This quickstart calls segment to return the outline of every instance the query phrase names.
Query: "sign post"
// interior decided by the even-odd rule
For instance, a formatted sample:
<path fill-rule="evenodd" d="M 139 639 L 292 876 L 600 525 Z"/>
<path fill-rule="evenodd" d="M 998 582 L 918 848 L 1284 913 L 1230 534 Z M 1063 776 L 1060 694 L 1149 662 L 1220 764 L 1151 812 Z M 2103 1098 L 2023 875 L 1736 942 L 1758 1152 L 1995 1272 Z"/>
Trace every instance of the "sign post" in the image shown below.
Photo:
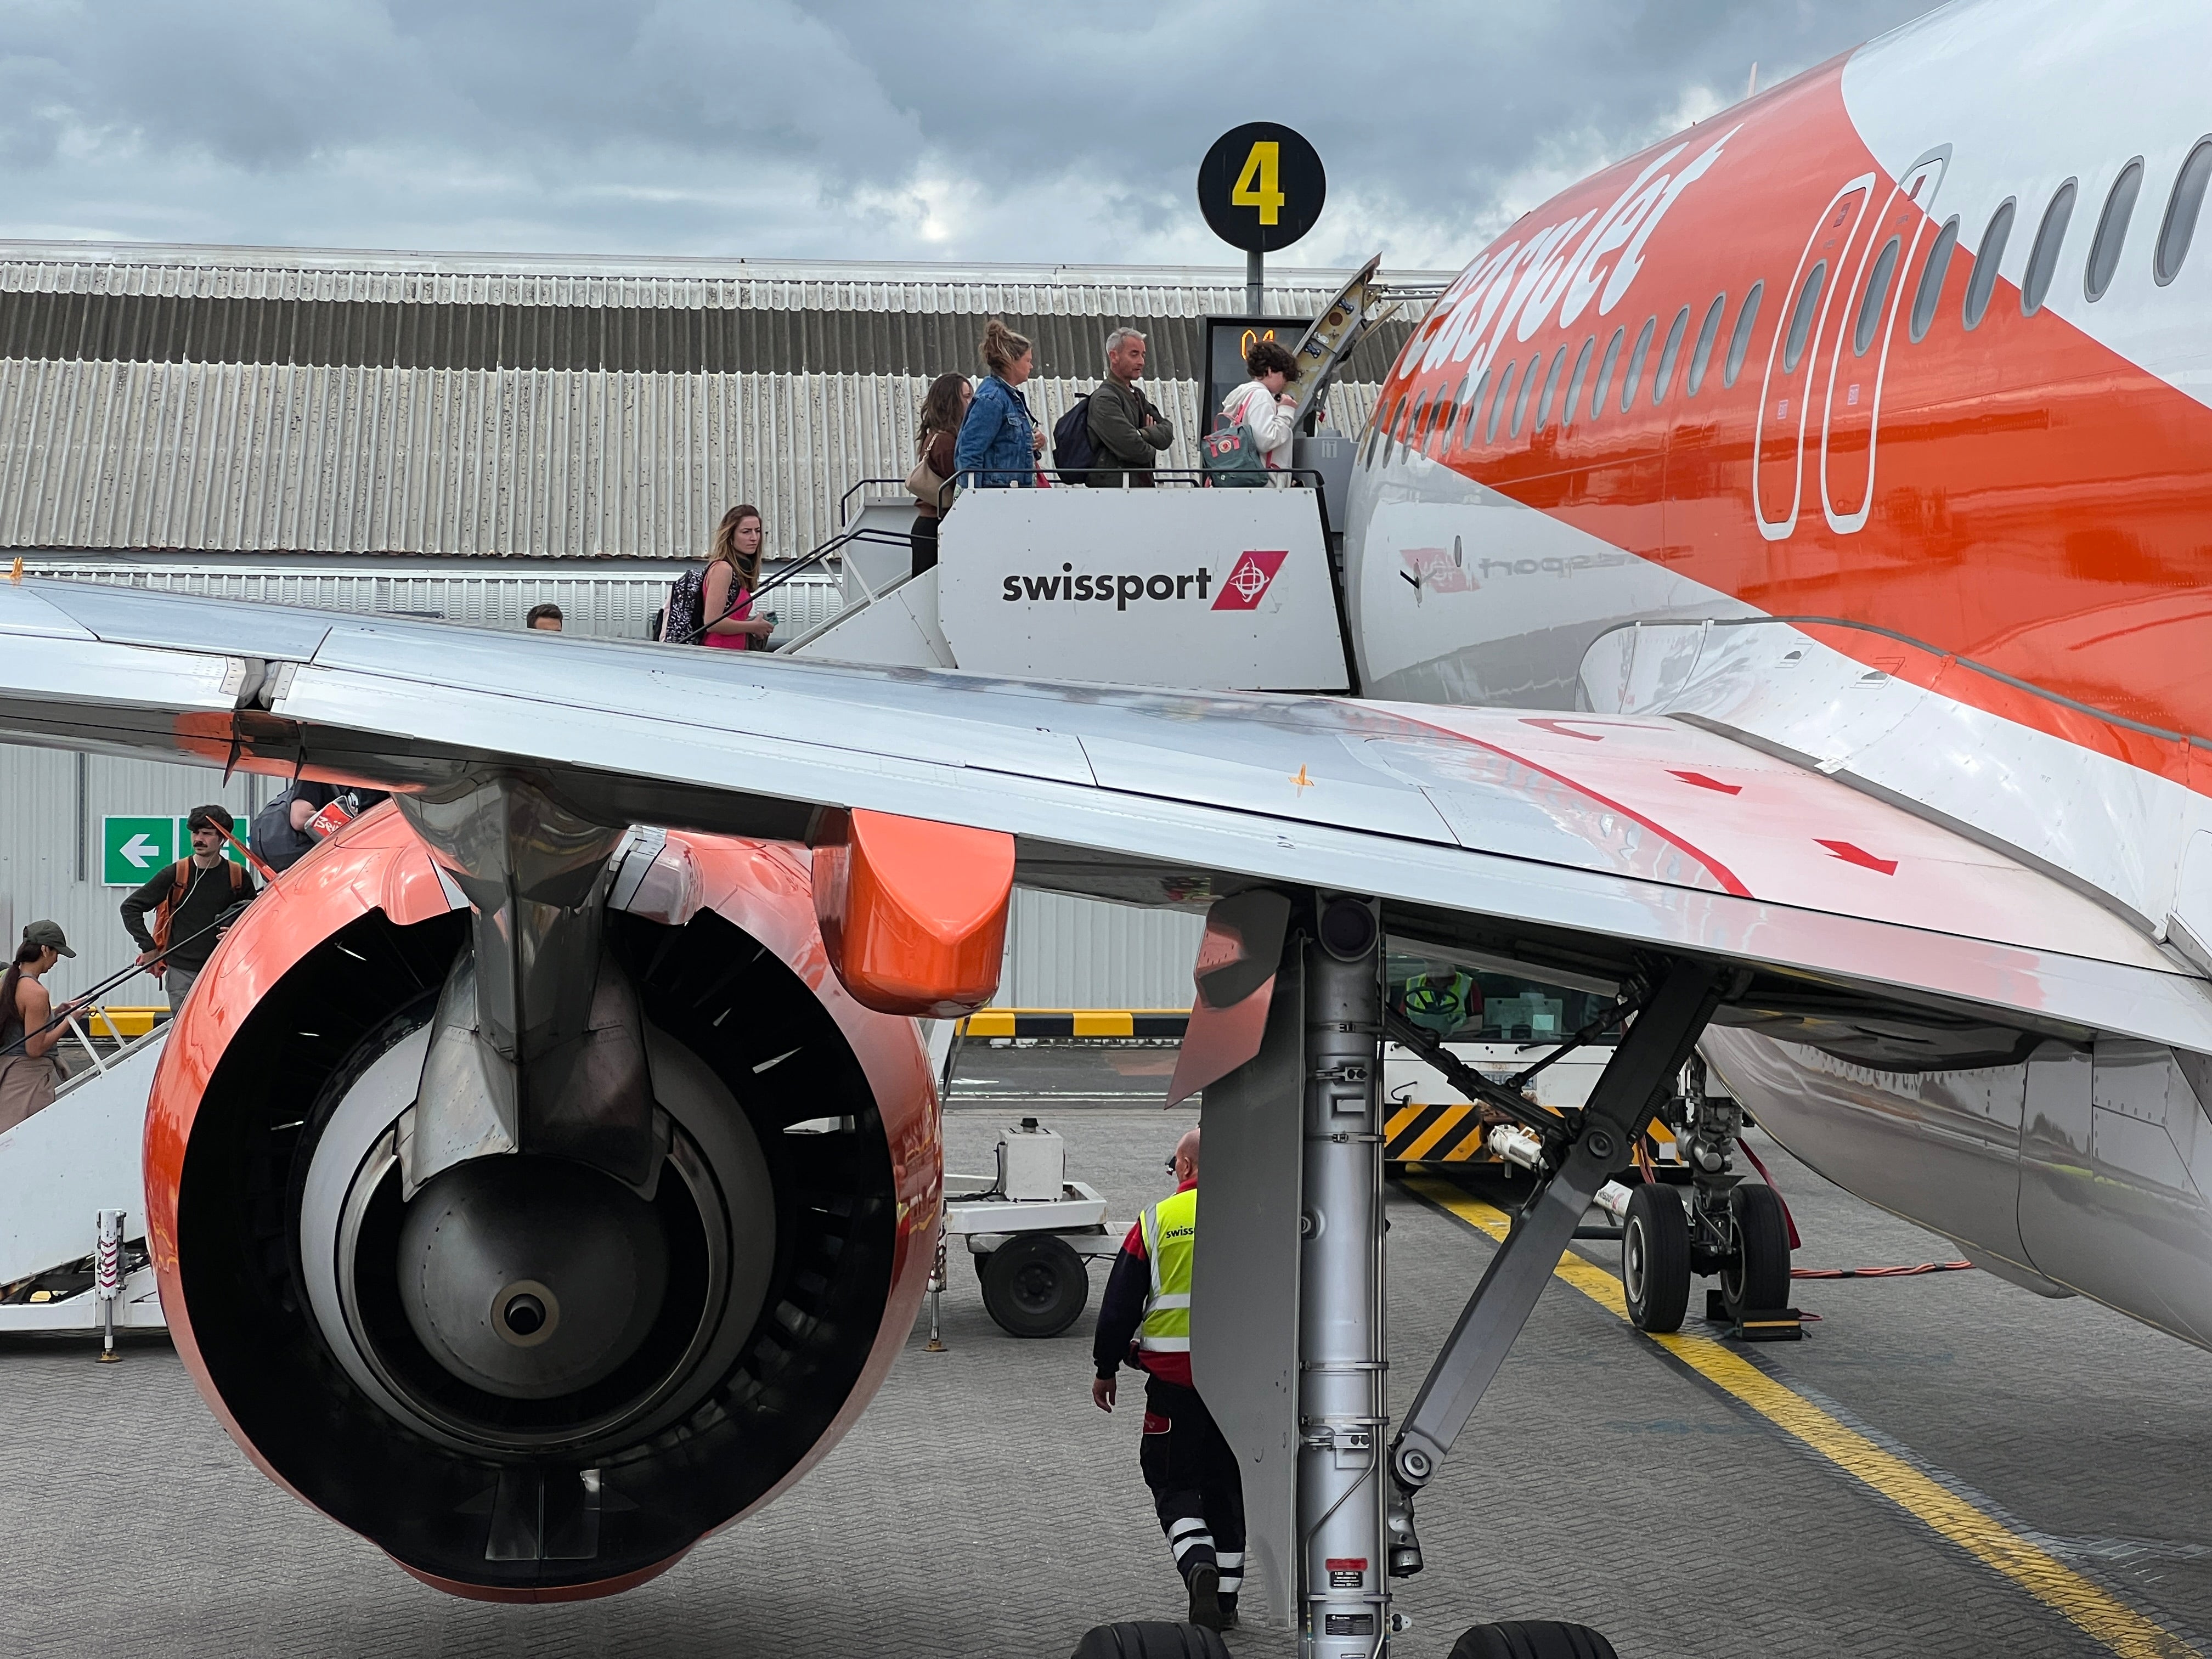
<path fill-rule="evenodd" d="M 108 816 L 102 818 L 102 881 L 108 887 L 138 887 L 153 878 L 163 866 L 191 854 L 191 841 L 184 817 L 164 816 Z M 240 816 L 233 818 L 234 831 L 241 842 L 250 831 L 249 821 Z M 240 861 L 235 848 L 227 844 L 222 852 L 234 862 Z"/>
<path fill-rule="evenodd" d="M 1199 169 L 1196 194 L 1206 223 L 1219 238 L 1247 252 L 1247 312 L 1255 317 L 1264 313 L 1263 254 L 1293 245 L 1310 231 L 1325 205 L 1326 173 L 1314 147 L 1297 131 L 1275 122 L 1247 123 L 1220 137 L 1209 149 Z"/>

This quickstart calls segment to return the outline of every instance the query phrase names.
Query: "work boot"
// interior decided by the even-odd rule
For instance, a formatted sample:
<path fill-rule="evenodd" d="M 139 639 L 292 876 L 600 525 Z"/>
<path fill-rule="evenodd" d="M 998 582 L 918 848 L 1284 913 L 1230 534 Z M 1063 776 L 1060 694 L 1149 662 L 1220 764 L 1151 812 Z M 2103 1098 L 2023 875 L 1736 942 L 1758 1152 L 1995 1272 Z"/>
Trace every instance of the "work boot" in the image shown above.
<path fill-rule="evenodd" d="M 1231 1628 L 1234 1618 L 1223 1611 L 1218 1597 L 1218 1571 L 1213 1564 L 1207 1562 L 1194 1567 L 1188 1577 L 1189 1622 L 1217 1632 Z"/>
<path fill-rule="evenodd" d="M 1219 1628 L 1224 1630 L 1233 1629 L 1238 1626 L 1237 1597 L 1235 1594 L 1223 1595 L 1217 1592 L 1217 1601 L 1221 1612 L 1223 1621 Z"/>

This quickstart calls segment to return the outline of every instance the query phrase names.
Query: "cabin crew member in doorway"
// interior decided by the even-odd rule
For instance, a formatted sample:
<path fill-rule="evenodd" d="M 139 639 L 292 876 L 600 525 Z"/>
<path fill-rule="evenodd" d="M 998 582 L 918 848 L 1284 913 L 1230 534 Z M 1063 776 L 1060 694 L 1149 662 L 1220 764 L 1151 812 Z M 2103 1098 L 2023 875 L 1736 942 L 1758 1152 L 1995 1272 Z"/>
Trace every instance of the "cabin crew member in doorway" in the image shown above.
<path fill-rule="evenodd" d="M 1197 1218 L 1200 1132 L 1194 1127 L 1181 1139 L 1170 1165 L 1178 1183 L 1174 1194 L 1143 1211 L 1124 1243 L 1103 1297 L 1094 1344 L 1093 1402 L 1110 1413 L 1117 1398 L 1116 1370 L 1134 1348 L 1134 1362 L 1147 1373 L 1140 1466 L 1188 1592 L 1190 1621 L 1218 1630 L 1234 1627 L 1243 1574 L 1244 1512 L 1237 1461 L 1193 1385 L 1190 1359 L 1190 1294 Z"/>

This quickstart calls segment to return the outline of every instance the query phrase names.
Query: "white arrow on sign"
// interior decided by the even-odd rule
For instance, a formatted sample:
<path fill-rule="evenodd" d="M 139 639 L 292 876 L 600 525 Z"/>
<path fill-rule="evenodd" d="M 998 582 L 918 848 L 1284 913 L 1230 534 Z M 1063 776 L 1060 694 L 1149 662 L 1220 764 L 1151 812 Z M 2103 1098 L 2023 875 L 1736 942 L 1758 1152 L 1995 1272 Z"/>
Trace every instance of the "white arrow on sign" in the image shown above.
<path fill-rule="evenodd" d="M 118 849 L 121 856 L 129 860 L 135 868 L 143 870 L 162 856 L 161 850 L 143 831 L 136 834 Z"/>

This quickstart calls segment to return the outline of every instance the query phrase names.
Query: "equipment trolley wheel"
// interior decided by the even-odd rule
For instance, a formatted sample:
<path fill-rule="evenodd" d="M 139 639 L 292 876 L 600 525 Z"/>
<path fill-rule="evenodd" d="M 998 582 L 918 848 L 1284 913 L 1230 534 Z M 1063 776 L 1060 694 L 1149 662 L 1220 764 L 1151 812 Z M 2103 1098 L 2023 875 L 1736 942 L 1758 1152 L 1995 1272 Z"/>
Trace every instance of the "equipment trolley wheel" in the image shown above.
<path fill-rule="evenodd" d="M 1668 1186 L 1648 1182 L 1636 1187 L 1630 1199 L 1622 1228 L 1622 1279 L 1629 1316 L 1638 1329 L 1658 1334 L 1679 1331 L 1688 1307 L 1692 1273 L 1689 1228 L 1682 1203 Z"/>
<path fill-rule="evenodd" d="M 1732 1321 L 1740 1319 L 1747 1311 L 1778 1310 L 1788 1305 L 1790 1286 L 1790 1251 L 1788 1224 L 1780 1200 L 1771 1186 L 1747 1183 L 1730 1189 L 1728 1200 L 1731 1253 L 1718 1277 L 1723 1310 Z"/>
<path fill-rule="evenodd" d="M 1014 1336 L 1036 1338 L 1055 1336 L 1073 1323 L 1087 1303 L 1089 1284 L 1084 1260 L 1062 1240 L 1045 1233 L 1015 1236 L 983 1259 L 979 1271 L 986 1310 L 1001 1328 Z"/>
<path fill-rule="evenodd" d="M 1584 1626 L 1550 1621 L 1516 1621 L 1473 1626 L 1462 1633 L 1451 1650 L 1448 1659 L 1618 1659 L 1614 1647 L 1599 1632 Z"/>

